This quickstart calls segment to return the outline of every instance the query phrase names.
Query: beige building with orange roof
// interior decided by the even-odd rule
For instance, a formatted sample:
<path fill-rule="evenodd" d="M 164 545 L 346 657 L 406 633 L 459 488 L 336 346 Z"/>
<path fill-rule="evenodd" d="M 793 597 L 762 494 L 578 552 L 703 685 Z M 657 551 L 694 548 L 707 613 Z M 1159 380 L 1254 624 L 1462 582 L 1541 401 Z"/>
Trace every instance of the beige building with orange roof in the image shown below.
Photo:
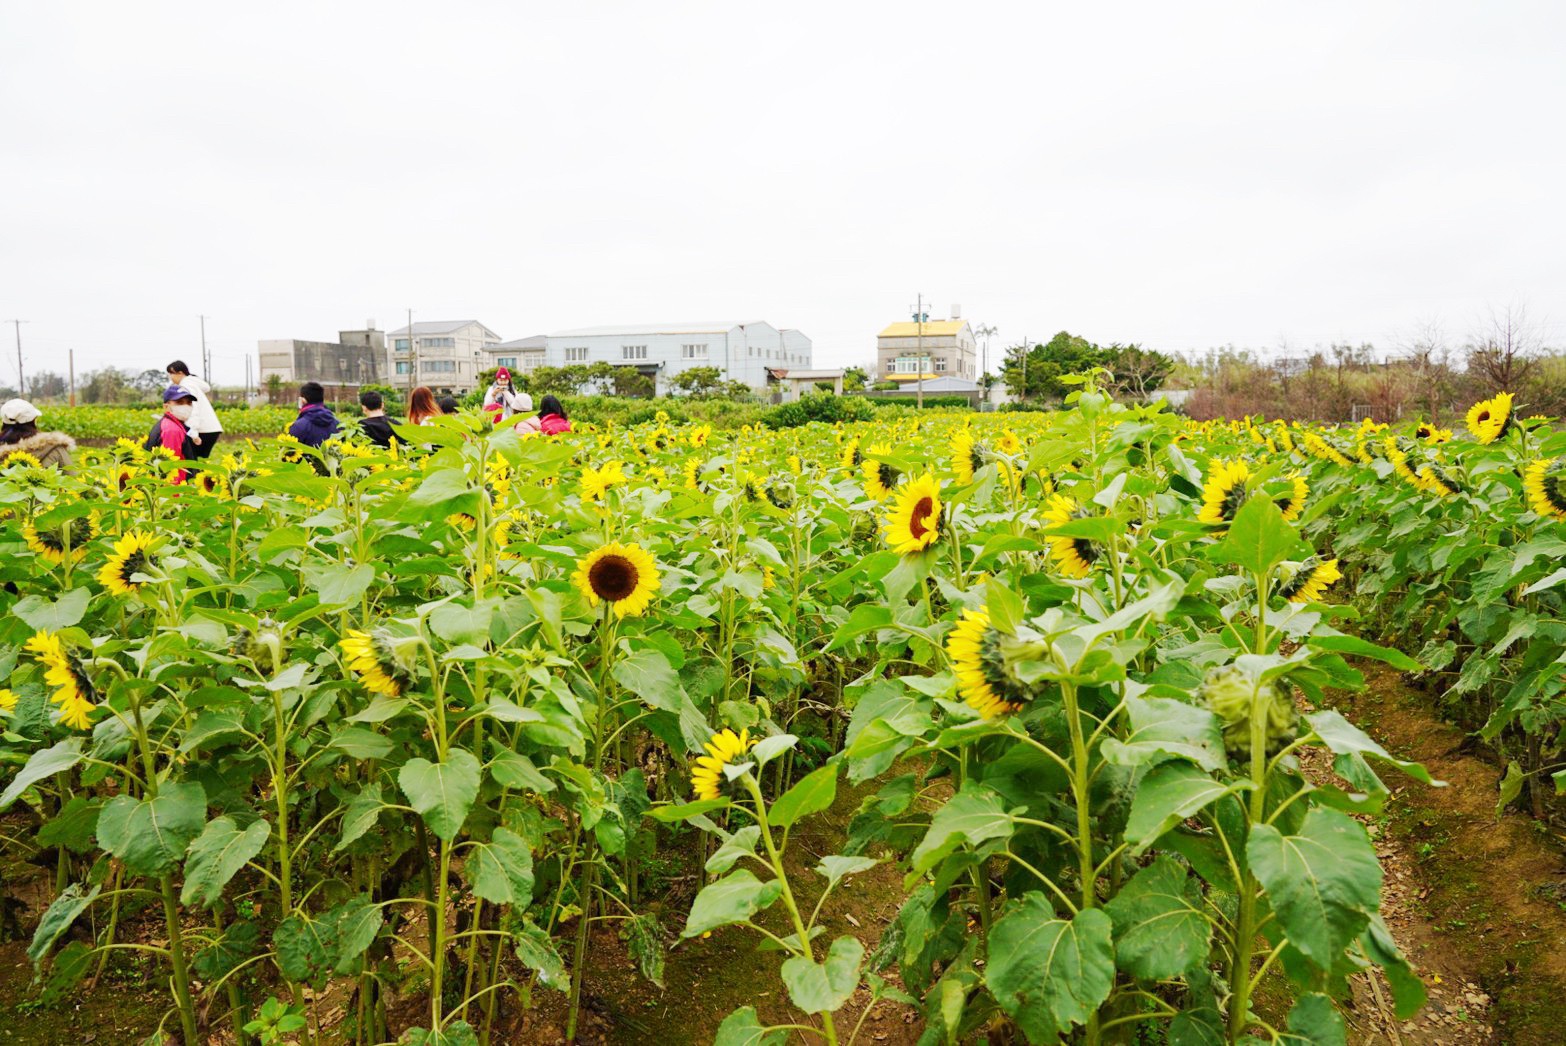
<path fill-rule="evenodd" d="M 978 380 L 977 341 L 967 321 L 955 318 L 895 322 L 883 329 L 877 337 L 877 379 L 904 382 L 943 377 Z"/>

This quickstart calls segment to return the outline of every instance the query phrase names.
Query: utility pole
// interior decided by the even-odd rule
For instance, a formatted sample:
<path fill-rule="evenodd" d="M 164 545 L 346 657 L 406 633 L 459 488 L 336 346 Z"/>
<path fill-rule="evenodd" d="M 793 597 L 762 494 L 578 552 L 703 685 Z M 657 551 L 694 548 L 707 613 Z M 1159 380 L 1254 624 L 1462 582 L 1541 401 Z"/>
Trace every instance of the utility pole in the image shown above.
<path fill-rule="evenodd" d="M 981 326 L 974 332 L 983 339 L 981 371 L 979 377 L 979 386 L 981 397 L 981 403 L 987 405 L 989 401 L 988 370 L 988 347 L 991 336 L 998 332 L 998 328 L 992 325 L 986 324 Z"/>
<path fill-rule="evenodd" d="M 917 407 L 922 409 L 923 403 L 923 385 L 925 369 L 925 354 L 923 344 L 923 329 L 926 315 L 922 300 L 922 291 L 918 296 L 914 317 L 916 322 L 917 338 L 916 360 L 919 371 L 916 380 Z"/>
<path fill-rule="evenodd" d="M 407 326 L 409 357 L 408 386 L 408 400 L 411 400 L 412 393 L 416 383 L 418 362 L 416 344 L 413 332 L 412 311 L 410 307 L 407 311 Z"/>
<path fill-rule="evenodd" d="M 13 324 L 15 333 L 18 373 L 18 396 L 22 397 L 26 395 L 22 348 L 20 337 L 20 326 L 24 321 L 17 319 L 10 320 Z"/>
<path fill-rule="evenodd" d="M 202 375 L 210 387 L 212 380 L 210 362 L 205 335 L 205 325 L 204 327 L 205 315 L 199 316 L 201 328 L 201 341 Z"/>
<path fill-rule="evenodd" d="M 69 397 L 69 404 L 72 408 L 76 407 L 76 394 L 74 376 L 74 348 L 68 350 Z"/>

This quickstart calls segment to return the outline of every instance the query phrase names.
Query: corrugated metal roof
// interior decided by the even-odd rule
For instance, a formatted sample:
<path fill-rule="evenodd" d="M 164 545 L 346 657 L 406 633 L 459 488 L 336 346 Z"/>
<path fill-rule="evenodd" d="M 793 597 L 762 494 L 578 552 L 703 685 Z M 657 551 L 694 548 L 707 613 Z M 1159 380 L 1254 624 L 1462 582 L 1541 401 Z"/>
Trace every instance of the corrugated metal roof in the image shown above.
<path fill-rule="evenodd" d="M 934 320 L 923 323 L 923 333 L 926 337 L 937 336 L 955 336 L 967 325 L 965 320 Z M 891 323 L 877 337 L 886 338 L 918 337 L 920 325 L 912 321 Z"/>
<path fill-rule="evenodd" d="M 544 350 L 547 346 L 547 335 L 540 335 L 504 342 L 488 351 L 519 350 Z"/>
<path fill-rule="evenodd" d="M 684 322 L 597 326 L 564 330 L 553 332 L 548 337 L 561 338 L 576 337 L 686 334 L 721 334 L 740 326 L 759 325 L 765 322 L 760 320 L 742 321 L 690 321 Z"/>
<path fill-rule="evenodd" d="M 472 324 L 484 325 L 479 321 L 471 319 L 450 321 L 416 321 L 412 324 L 414 335 L 433 335 L 450 333 Z M 407 336 L 409 327 L 405 326 L 389 333 L 394 336 L 399 335 Z M 494 332 L 485 327 L 486 332 L 497 337 Z"/>

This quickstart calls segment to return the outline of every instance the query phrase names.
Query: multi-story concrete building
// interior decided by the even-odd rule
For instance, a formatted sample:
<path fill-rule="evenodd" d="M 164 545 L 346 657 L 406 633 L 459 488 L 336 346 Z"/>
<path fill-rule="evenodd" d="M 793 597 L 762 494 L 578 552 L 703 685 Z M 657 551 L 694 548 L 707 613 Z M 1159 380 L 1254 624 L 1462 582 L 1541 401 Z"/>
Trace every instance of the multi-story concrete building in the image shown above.
<path fill-rule="evenodd" d="M 329 398 L 337 399 L 355 396 L 359 387 L 366 384 L 390 384 L 392 365 L 384 332 L 376 329 L 372 320 L 365 329 L 339 331 L 339 342 L 333 343 L 291 339 L 265 339 L 258 342 L 259 378 L 262 388 L 274 387 L 281 401 L 291 400 L 298 384 L 314 380 L 326 387 Z"/>
<path fill-rule="evenodd" d="M 723 379 L 739 381 L 760 391 L 768 386 L 768 369 L 809 368 L 812 356 L 812 341 L 799 330 L 777 328 L 763 321 L 697 321 L 693 322 L 592 327 L 560 331 L 545 335 L 542 357 L 534 364 L 554 367 L 601 362 L 634 368 L 654 379 L 658 394 L 667 393 L 669 380 L 686 369 L 707 366 L 717 367 Z M 525 350 L 517 342 L 519 366 Z"/>
<path fill-rule="evenodd" d="M 877 335 L 877 376 L 879 380 L 914 381 L 920 378 L 952 377 L 973 380 L 978 378 L 977 343 L 969 324 L 960 318 L 934 320 L 897 322 L 889 325 Z"/>
<path fill-rule="evenodd" d="M 490 357 L 488 366 L 505 367 L 515 375 L 528 374 L 544 364 L 547 335 L 536 335 L 526 338 L 503 342 L 488 350 Z"/>
<path fill-rule="evenodd" d="M 478 375 L 492 365 L 493 351 L 502 343 L 499 336 L 476 319 L 451 321 L 418 321 L 413 323 L 411 333 L 407 326 L 391 332 L 391 354 L 394 364 L 394 382 L 398 387 L 424 385 L 439 393 L 465 394 L 476 387 Z"/>

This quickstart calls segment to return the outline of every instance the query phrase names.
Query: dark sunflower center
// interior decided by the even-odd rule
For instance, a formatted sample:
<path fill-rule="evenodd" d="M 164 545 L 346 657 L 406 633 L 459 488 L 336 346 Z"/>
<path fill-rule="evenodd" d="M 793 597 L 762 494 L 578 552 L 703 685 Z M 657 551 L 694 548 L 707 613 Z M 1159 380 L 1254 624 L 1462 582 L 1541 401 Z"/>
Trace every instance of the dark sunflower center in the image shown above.
<path fill-rule="evenodd" d="M 976 445 L 971 449 L 969 457 L 970 467 L 975 472 L 981 469 L 984 464 L 983 456 L 980 448 Z"/>
<path fill-rule="evenodd" d="M 1012 704 L 1024 704 L 1031 696 L 1025 687 L 1012 677 L 1005 667 L 1005 659 L 1000 647 L 1001 635 L 994 628 L 987 628 L 984 633 L 980 645 L 980 664 L 985 680 L 1000 698 Z"/>
<path fill-rule="evenodd" d="M 1490 421 L 1491 417 L 1491 413 L 1488 410 L 1480 412 L 1477 419 L 1480 424 Z"/>
<path fill-rule="evenodd" d="M 121 577 L 126 583 L 130 583 L 134 575 L 138 573 L 145 573 L 152 561 L 146 554 L 140 551 L 134 551 L 126 556 L 121 569 Z"/>
<path fill-rule="evenodd" d="M 890 488 L 896 485 L 899 475 L 899 471 L 887 463 L 880 463 L 878 469 L 878 477 L 882 486 Z"/>
<path fill-rule="evenodd" d="M 1246 490 L 1243 484 L 1237 484 L 1225 493 L 1221 507 L 1221 514 L 1223 519 L 1232 520 L 1246 497 Z"/>
<path fill-rule="evenodd" d="M 618 555 L 608 555 L 597 560 L 588 571 L 588 581 L 595 594 L 606 601 L 617 602 L 628 597 L 635 591 L 638 580 L 638 569 L 629 559 Z"/>
<path fill-rule="evenodd" d="M 1099 552 L 1090 540 L 1082 538 L 1071 538 L 1072 547 L 1078 557 L 1088 564 L 1094 563 L 1099 557 Z"/>
<path fill-rule="evenodd" d="M 920 498 L 913 507 L 909 517 L 909 532 L 915 538 L 921 538 L 930 531 L 930 527 L 925 524 L 932 514 L 933 508 L 933 502 L 930 496 Z"/>
<path fill-rule="evenodd" d="M 1558 512 L 1566 512 L 1566 488 L 1566 484 L 1563 484 L 1563 477 L 1560 472 L 1556 471 L 1547 474 L 1543 479 L 1542 488 L 1546 498 L 1552 508 Z"/>

